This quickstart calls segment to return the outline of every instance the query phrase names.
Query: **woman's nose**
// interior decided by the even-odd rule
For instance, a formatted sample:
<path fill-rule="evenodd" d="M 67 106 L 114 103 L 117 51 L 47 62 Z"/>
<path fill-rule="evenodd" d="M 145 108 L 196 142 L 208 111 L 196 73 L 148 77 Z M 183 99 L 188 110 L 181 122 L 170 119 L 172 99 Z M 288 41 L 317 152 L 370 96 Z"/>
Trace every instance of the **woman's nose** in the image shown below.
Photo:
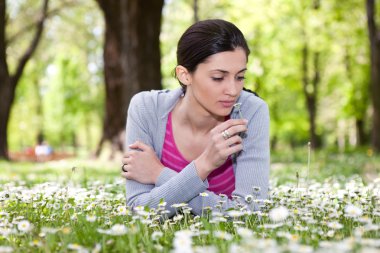
<path fill-rule="evenodd" d="M 233 79 L 229 82 L 228 83 L 226 89 L 226 93 L 231 96 L 237 96 L 239 91 L 238 85 L 239 87 L 238 81 L 234 79 Z"/>

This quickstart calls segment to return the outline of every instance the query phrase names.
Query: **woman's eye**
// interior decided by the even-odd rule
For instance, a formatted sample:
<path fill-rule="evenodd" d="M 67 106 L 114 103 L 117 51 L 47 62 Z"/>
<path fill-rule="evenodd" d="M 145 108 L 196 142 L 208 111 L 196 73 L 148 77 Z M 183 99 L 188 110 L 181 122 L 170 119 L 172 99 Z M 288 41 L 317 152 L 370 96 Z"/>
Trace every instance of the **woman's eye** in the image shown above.
<path fill-rule="evenodd" d="M 215 81 L 219 82 L 223 81 L 223 77 L 212 77 L 212 80 Z"/>
<path fill-rule="evenodd" d="M 245 80 L 245 76 L 238 76 L 237 79 L 238 81 L 242 81 Z"/>

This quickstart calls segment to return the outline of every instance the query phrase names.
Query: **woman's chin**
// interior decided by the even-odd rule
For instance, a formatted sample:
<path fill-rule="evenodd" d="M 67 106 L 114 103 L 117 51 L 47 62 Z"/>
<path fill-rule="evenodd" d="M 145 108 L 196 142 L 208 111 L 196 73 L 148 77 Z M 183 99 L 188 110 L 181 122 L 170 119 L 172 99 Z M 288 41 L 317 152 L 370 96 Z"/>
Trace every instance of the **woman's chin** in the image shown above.
<path fill-rule="evenodd" d="M 216 115 L 218 117 L 223 118 L 228 117 L 231 113 L 232 109 L 221 109 L 223 110 L 219 110 L 213 114 Z"/>

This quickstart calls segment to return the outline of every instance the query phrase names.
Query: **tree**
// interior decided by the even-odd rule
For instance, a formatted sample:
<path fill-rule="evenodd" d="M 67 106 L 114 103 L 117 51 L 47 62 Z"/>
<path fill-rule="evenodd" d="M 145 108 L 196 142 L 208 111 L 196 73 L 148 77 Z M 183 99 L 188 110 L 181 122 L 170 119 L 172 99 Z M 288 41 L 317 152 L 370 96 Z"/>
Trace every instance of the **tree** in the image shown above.
<path fill-rule="evenodd" d="M 320 52 L 314 50 L 311 52 L 307 37 L 305 29 L 302 31 L 304 44 L 302 50 L 302 79 L 303 89 L 306 101 L 306 107 L 308 111 L 309 119 L 309 130 L 311 146 L 313 149 L 320 147 L 320 137 L 317 135 L 316 128 L 317 104 L 318 100 L 318 87 L 320 83 Z M 313 71 L 313 76 L 310 81 L 309 74 L 309 54 L 312 53 Z M 320 0 L 313 0 L 313 9 L 317 11 L 320 7 Z"/>
<path fill-rule="evenodd" d="M 198 0 L 193 0 L 193 4 L 194 18 L 194 23 L 198 22 L 199 20 L 198 5 Z"/>
<path fill-rule="evenodd" d="M 308 76 L 309 68 L 308 62 L 309 52 L 309 47 L 306 39 L 304 46 L 302 50 L 302 79 L 303 89 L 306 100 L 306 106 L 308 111 L 309 119 L 309 130 L 311 146 L 314 149 L 319 147 L 320 145 L 319 137 L 316 132 L 316 124 L 317 106 L 317 102 L 318 86 L 320 82 L 320 68 L 319 59 L 320 55 L 319 52 L 314 52 L 313 55 L 313 69 L 314 67 L 312 82 Z"/>
<path fill-rule="evenodd" d="M 8 63 L 6 57 L 7 40 L 6 37 L 6 25 L 7 21 L 6 14 L 6 0 L 1 0 L 0 3 L 0 94 L 2 94 L 0 101 L 0 158 L 9 159 L 8 154 L 8 149 L 7 130 L 11 108 L 15 97 L 15 91 L 27 63 L 30 59 L 35 51 L 40 41 L 44 27 L 44 25 L 47 15 L 49 0 L 44 0 L 41 14 L 37 23 L 35 33 L 28 47 L 18 62 L 15 72 L 12 75 L 9 71 Z"/>
<path fill-rule="evenodd" d="M 368 27 L 368 32 L 370 44 L 371 73 L 370 86 L 373 109 L 372 141 L 372 145 L 375 151 L 380 152 L 380 94 L 380 30 L 375 20 L 375 11 L 376 9 L 375 4 L 375 0 L 366 0 L 367 19 Z"/>
<path fill-rule="evenodd" d="M 114 150 L 122 150 L 124 141 L 123 135 L 125 127 L 127 110 L 129 102 L 133 95 L 142 90 L 161 89 L 160 54 L 159 39 L 161 24 L 162 9 L 164 2 L 163 0 L 148 0 L 144 1 L 134 0 L 96 0 L 104 15 L 106 26 L 105 30 L 104 53 L 104 70 L 106 91 L 105 114 L 103 125 L 103 134 L 95 154 L 99 155 L 105 141 L 110 141 Z"/>
<path fill-rule="evenodd" d="M 103 59 L 102 60 L 104 22 L 102 14 L 95 1 L 91 2 L 83 0 L 64 0 L 55 2 L 49 1 L 49 8 L 43 37 L 35 52 L 25 68 L 17 87 L 8 125 L 8 150 L 10 158 L 20 150 L 27 150 L 35 144 L 39 133 L 43 133 L 44 139 L 58 152 L 69 152 L 73 151 L 71 144 L 75 132 L 78 147 L 87 151 L 94 150 L 100 137 L 103 116 L 104 100 Z M 34 29 L 40 9 L 41 0 L 25 0 L 21 1 L 7 1 L 8 20 L 7 25 L 7 57 L 11 72 L 14 72 L 16 61 L 21 55 L 18 48 L 26 48 L 28 42 L 34 33 Z M 69 60 L 68 69 L 64 67 L 63 60 Z"/>

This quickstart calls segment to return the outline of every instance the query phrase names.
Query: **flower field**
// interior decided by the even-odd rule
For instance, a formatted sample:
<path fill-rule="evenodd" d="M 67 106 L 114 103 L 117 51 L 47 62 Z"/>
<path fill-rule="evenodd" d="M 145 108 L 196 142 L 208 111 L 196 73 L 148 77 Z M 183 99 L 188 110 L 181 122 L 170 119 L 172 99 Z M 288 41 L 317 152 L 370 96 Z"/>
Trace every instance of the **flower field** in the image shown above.
<path fill-rule="evenodd" d="M 245 208 L 259 201 L 252 194 L 237 200 L 240 204 L 233 210 L 223 212 L 217 207 L 212 210 L 207 206 L 202 217 L 190 215 L 190 208 L 181 202 L 173 206 L 178 214 L 171 219 L 162 219 L 166 214 L 167 205 L 164 201 L 155 209 L 148 210 L 142 207 L 131 210 L 125 206 L 125 195 L 124 180 L 118 176 L 118 166 L 104 171 L 100 169 L 94 170 L 83 166 L 71 167 L 70 163 L 42 164 L 32 167 L 28 166 L 14 169 L 12 163 L 0 163 L 1 170 L 6 172 L 0 174 L 0 252 L 324 252 L 380 252 L 380 180 L 378 176 L 364 182 L 361 175 L 319 178 L 301 179 L 278 184 L 279 171 L 273 173 L 269 198 L 262 206 L 261 211 L 251 212 Z M 207 199 L 207 193 L 201 196 Z"/>

